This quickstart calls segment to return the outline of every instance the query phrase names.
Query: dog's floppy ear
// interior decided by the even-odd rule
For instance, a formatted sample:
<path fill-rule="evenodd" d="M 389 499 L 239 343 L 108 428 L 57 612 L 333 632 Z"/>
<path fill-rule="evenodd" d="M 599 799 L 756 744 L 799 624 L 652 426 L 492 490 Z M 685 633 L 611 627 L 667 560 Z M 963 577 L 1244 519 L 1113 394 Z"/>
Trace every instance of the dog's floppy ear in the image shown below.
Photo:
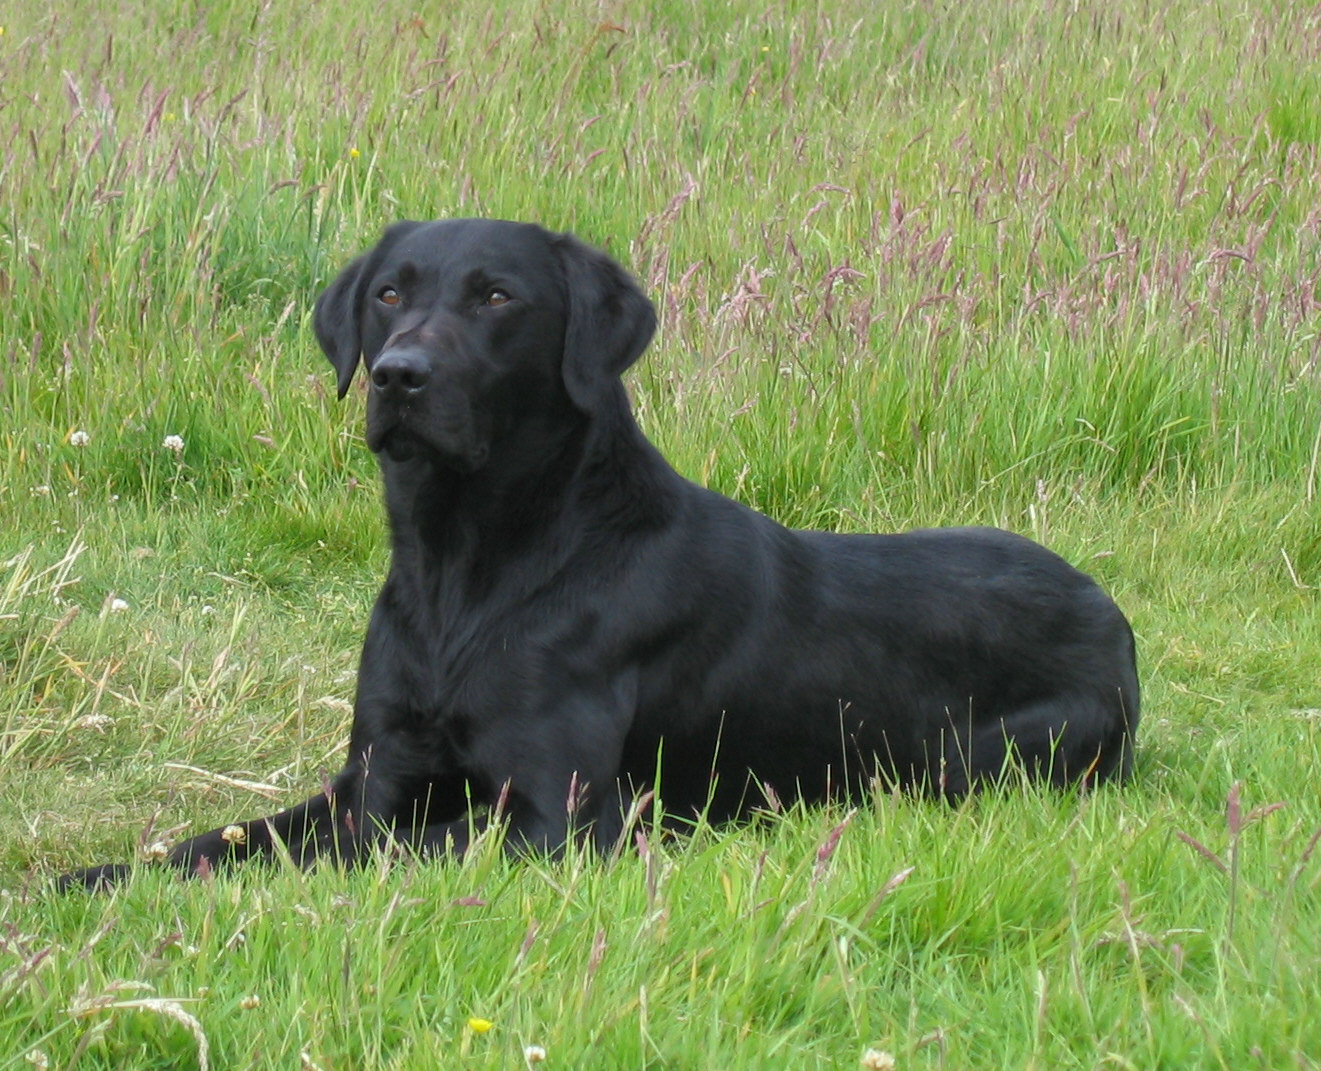
<path fill-rule="evenodd" d="M 632 277 L 609 257 L 568 235 L 558 235 L 554 241 L 563 265 L 567 302 L 567 316 L 562 364 L 563 381 L 571 400 L 581 411 L 593 413 L 610 391 L 612 383 L 642 354 L 657 328 L 655 310 Z"/>
<path fill-rule="evenodd" d="M 352 381 L 362 350 L 361 327 L 361 312 L 364 288 L 385 252 L 403 236 L 420 225 L 411 221 L 405 221 L 388 227 L 379 243 L 370 251 L 352 261 L 317 299 L 313 319 L 315 333 L 319 343 L 337 372 L 339 399 L 344 397 Z"/>
<path fill-rule="evenodd" d="M 361 353 L 360 310 L 359 290 L 363 270 L 371 258 L 369 254 L 357 258 L 349 264 L 318 298 L 315 305 L 313 321 L 317 340 L 337 372 L 339 399 L 344 397 L 352 381 Z"/>

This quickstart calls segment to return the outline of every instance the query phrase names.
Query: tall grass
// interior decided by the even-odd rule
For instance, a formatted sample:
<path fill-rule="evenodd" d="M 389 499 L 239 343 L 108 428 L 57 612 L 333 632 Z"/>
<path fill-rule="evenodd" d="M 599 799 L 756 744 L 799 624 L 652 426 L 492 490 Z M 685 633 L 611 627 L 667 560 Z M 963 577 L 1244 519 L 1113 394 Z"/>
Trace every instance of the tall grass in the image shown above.
<path fill-rule="evenodd" d="M 417 12 L 350 4 L 76 3 L 0 13 L 0 1067 L 518 1067 L 538 1044 L 552 1067 L 855 1067 L 867 1048 L 891 1052 L 900 1068 L 1315 1067 L 1321 1059 L 1318 662 L 1321 198 L 1320 15 L 1297 4 L 876 2 L 464 4 Z M 358 642 L 385 557 L 374 464 L 361 442 L 361 396 L 339 405 L 306 323 L 316 291 L 390 220 L 471 214 L 534 219 L 602 245 L 635 271 L 661 311 L 661 334 L 629 380 L 643 425 L 681 471 L 793 524 L 860 530 L 993 522 L 1036 536 L 1102 579 L 1135 621 L 1147 707 L 1135 784 L 1084 798 L 1015 790 L 954 809 L 880 795 L 857 814 L 806 810 L 671 842 L 649 831 L 616 861 L 510 864 L 488 843 L 461 865 L 387 865 L 358 874 L 254 872 L 187 887 L 146 869 L 115 899 L 53 898 L 43 875 L 307 796 L 342 757 Z"/>

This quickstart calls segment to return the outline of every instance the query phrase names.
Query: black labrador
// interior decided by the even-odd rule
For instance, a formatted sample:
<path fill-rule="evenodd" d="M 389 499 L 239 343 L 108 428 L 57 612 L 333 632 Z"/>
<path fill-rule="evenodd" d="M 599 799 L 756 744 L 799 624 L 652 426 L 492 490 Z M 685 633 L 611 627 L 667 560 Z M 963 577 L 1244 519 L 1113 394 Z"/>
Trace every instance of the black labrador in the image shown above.
<path fill-rule="evenodd" d="M 489 813 L 504 812 L 509 848 L 553 852 L 573 836 L 605 849 L 619 837 L 630 809 L 657 792 L 666 814 L 728 820 L 778 797 L 809 800 L 858 796 L 879 782 L 955 798 L 1013 772 L 1059 785 L 1129 774 L 1140 701 L 1133 636 L 1124 615 L 1095 582 L 1034 542 L 1000 530 L 972 527 L 869 536 L 793 530 L 678 476 L 637 428 L 620 376 L 647 347 L 656 325 L 653 307 L 621 266 L 572 237 L 509 221 L 400 222 L 335 280 L 316 302 L 315 330 L 346 394 L 361 358 L 369 378 L 367 441 L 383 472 L 393 558 L 365 635 L 347 763 L 324 792 L 283 813 L 207 832 L 175 846 L 168 863 L 188 872 L 273 852 L 275 837 L 305 866 L 325 854 L 349 863 L 396 837 L 421 851 L 460 852 Z M 67 874 L 64 884 L 93 887 L 123 876 L 113 865 Z"/>

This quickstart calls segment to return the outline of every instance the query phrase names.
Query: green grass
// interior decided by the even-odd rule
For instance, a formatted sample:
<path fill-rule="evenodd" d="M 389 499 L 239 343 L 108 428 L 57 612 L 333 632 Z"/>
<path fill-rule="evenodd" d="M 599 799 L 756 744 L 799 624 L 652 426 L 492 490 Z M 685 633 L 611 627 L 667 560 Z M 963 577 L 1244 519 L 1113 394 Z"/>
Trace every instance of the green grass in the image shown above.
<path fill-rule="evenodd" d="M 551 1068 L 852 1068 L 873 1047 L 907 1069 L 1321 1067 L 1321 688 L 1321 394 L 1321 173 L 1315 105 L 1321 22 L 1307 5 L 1203 2 L 949 5 L 863 2 L 447 5 L 442 15 L 368 5 L 130 3 L 19 6 L 0 15 L 0 1044 L 0 1068 L 178 1068 L 285 1068 L 517 1067 L 540 1044 Z M 316 291 L 390 220 L 473 214 L 534 219 L 605 247 L 637 273 L 661 310 L 661 333 L 629 382 L 645 428 L 682 472 L 792 524 L 862 530 L 993 522 L 1037 537 L 1101 579 L 1137 630 L 1146 704 L 1136 781 L 1083 798 L 1016 788 L 954 808 L 880 794 L 855 814 L 813 809 L 671 841 L 654 833 L 613 861 L 509 862 L 488 842 L 460 864 L 374 866 L 353 874 L 254 870 L 186 886 L 146 866 L 113 898 L 54 897 L 47 876 L 309 795 L 342 758 L 358 645 L 386 553 L 374 463 L 361 442 L 361 395 L 340 404 L 307 323 Z"/>

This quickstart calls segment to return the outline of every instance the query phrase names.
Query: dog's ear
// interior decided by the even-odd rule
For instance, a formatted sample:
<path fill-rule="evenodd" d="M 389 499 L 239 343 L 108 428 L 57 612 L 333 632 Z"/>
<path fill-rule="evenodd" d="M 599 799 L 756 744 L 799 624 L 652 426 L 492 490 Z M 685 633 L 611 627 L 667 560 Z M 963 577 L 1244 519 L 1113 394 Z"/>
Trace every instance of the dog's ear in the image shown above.
<path fill-rule="evenodd" d="M 316 300 L 313 321 L 317 340 L 337 372 L 339 399 L 344 397 L 352 381 L 361 353 L 360 310 L 359 290 L 363 271 L 372 256 L 368 254 L 353 260 Z"/>
<path fill-rule="evenodd" d="M 352 381 L 362 351 L 361 312 L 364 297 L 363 290 L 386 251 L 402 237 L 421 224 L 405 221 L 390 226 L 373 249 L 352 261 L 317 299 L 314 310 L 313 325 L 318 341 L 337 372 L 339 399 L 344 397 Z"/>
<path fill-rule="evenodd" d="M 558 235 L 554 241 L 563 266 L 567 303 L 567 316 L 562 364 L 562 378 L 571 400 L 582 412 L 594 413 L 621 374 L 642 354 L 657 328 L 654 308 L 631 276 L 609 257 L 568 235 Z"/>

